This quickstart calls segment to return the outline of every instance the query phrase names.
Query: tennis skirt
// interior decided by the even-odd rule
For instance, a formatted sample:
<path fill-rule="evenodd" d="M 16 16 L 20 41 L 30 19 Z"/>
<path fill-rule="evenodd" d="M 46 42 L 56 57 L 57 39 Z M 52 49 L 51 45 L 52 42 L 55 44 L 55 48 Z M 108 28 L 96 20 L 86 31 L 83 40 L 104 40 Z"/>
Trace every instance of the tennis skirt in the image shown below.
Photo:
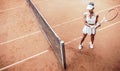
<path fill-rule="evenodd" d="M 96 29 L 94 28 L 89 27 L 85 25 L 83 29 L 83 33 L 86 34 L 96 34 Z"/>

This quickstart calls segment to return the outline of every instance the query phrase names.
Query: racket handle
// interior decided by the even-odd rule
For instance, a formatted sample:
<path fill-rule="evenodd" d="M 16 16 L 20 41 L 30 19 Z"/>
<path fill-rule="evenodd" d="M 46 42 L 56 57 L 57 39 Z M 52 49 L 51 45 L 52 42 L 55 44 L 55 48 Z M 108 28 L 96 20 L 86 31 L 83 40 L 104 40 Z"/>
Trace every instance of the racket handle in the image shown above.
<path fill-rule="evenodd" d="M 105 23 L 103 22 L 107 22 L 107 21 L 104 16 L 103 18 L 100 22 L 100 24 Z"/>
<path fill-rule="evenodd" d="M 99 23 L 97 23 L 95 27 L 96 28 L 100 27 L 102 25 Z"/>

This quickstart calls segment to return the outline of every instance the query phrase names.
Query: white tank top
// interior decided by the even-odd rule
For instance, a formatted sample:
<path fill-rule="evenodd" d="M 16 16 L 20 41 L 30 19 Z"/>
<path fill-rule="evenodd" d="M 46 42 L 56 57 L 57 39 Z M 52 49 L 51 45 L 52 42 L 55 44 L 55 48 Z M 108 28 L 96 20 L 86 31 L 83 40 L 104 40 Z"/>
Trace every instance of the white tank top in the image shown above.
<path fill-rule="evenodd" d="M 88 24 L 93 24 L 91 25 L 95 24 L 96 20 L 96 16 L 98 15 L 94 14 L 93 15 L 90 19 L 90 13 L 89 12 L 85 12 L 84 15 L 86 16 L 86 20 Z"/>

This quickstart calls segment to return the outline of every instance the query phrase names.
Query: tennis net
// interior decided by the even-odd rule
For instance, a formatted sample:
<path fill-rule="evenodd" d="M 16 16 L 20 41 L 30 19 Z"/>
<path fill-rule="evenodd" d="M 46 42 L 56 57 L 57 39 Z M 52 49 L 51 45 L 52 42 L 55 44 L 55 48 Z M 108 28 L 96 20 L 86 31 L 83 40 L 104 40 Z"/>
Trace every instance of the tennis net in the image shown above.
<path fill-rule="evenodd" d="M 27 0 L 27 1 L 29 5 L 33 11 L 36 17 L 39 24 L 37 25 L 41 26 L 39 27 L 43 29 L 42 30 L 47 38 L 48 41 L 52 48 L 58 59 L 64 68 L 65 70 L 66 68 L 66 63 L 65 54 L 64 41 L 62 41 L 59 37 L 54 31 L 48 23 L 44 17 L 37 8 L 36 6 L 35 8 L 35 6 L 32 1 L 33 0 Z"/>

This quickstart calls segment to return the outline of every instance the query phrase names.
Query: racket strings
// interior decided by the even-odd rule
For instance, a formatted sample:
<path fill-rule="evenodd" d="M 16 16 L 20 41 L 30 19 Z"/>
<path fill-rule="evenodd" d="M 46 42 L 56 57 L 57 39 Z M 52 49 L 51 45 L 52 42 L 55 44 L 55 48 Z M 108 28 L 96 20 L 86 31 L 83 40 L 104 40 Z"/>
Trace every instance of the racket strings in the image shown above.
<path fill-rule="evenodd" d="M 118 14 L 118 13 L 117 9 L 113 9 L 109 10 L 106 14 L 105 17 L 107 21 L 110 21 L 116 18 Z"/>

